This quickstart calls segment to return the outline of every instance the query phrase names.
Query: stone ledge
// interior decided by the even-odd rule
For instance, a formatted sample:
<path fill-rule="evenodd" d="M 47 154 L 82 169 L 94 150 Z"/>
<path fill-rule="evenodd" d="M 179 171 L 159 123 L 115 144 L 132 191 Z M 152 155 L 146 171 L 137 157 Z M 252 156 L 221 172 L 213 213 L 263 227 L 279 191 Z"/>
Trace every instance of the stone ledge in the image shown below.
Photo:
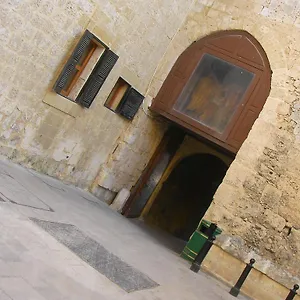
<path fill-rule="evenodd" d="M 83 108 L 79 105 L 78 104 L 67 99 L 53 92 L 48 92 L 43 100 L 43 102 L 67 114 L 73 117 L 77 117 L 79 114 L 83 112 L 84 108 Z"/>
<path fill-rule="evenodd" d="M 214 245 L 211 249 L 203 263 L 202 270 L 208 273 L 222 281 L 230 287 L 234 285 L 245 267 L 246 264 L 233 256 L 216 245 Z M 289 289 L 271 278 L 267 275 L 256 269 L 254 264 L 254 267 L 245 282 L 241 290 L 242 293 L 250 297 L 254 300 L 265 299 L 285 299 L 289 292 Z M 291 283 L 289 288 L 292 288 L 297 281 Z M 299 300 L 300 296 L 296 296 L 295 299 Z"/>

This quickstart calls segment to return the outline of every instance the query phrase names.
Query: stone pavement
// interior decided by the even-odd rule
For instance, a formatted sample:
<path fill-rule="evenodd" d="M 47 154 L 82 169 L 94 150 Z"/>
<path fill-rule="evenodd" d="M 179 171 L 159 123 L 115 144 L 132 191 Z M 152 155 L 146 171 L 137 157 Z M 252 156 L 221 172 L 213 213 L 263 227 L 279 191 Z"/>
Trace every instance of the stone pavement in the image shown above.
<path fill-rule="evenodd" d="M 4 160 L 0 161 L 0 300 L 61 300 L 66 299 L 79 300 L 120 300 L 150 300 L 170 299 L 174 300 L 235 299 L 228 294 L 228 287 L 203 273 L 195 274 L 189 270 L 189 264 L 179 257 L 171 248 L 178 242 L 137 222 L 127 219 L 113 211 L 106 205 L 89 193 L 51 178 L 23 168 Z M 240 295 L 239 299 L 247 299 Z"/>

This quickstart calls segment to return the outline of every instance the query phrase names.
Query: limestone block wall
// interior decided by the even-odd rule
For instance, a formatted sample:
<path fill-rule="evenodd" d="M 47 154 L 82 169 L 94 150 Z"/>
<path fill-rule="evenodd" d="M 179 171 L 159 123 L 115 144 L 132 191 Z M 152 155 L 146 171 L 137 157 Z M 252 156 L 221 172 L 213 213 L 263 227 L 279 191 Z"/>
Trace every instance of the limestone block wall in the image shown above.
<path fill-rule="evenodd" d="M 218 241 L 221 247 L 238 258 L 247 261 L 254 256 L 257 260 L 256 268 L 286 286 L 291 286 L 300 280 L 300 273 L 298 267 L 300 260 L 300 206 L 299 202 L 300 172 L 300 146 L 299 142 L 300 132 L 300 115 L 299 111 L 300 91 L 299 43 L 300 37 L 300 5 L 299 1 L 259 0 L 254 1 L 238 0 L 196 0 L 181 27 L 170 43 L 165 54 L 156 71 L 149 89 L 149 99 L 155 97 L 176 59 L 192 42 L 215 31 L 233 29 L 242 29 L 247 31 L 259 41 L 267 53 L 273 73 L 271 93 L 260 115 L 230 168 L 214 199 L 213 203 L 207 213 L 206 218 L 216 222 L 225 232 Z M 114 182 L 118 182 L 118 186 L 132 186 L 127 173 L 117 179 L 115 166 L 122 164 L 128 156 L 126 140 L 134 132 L 129 129 L 121 138 L 120 142 L 123 146 L 109 158 L 108 170 L 115 170 L 107 183 L 101 176 L 99 181 L 111 188 Z M 134 143 L 142 143 L 144 135 L 137 135 Z M 135 171 L 137 177 L 140 172 L 139 167 Z"/>
<path fill-rule="evenodd" d="M 136 181 L 160 140 L 167 125 L 159 117 L 152 115 L 147 109 L 179 55 L 194 41 L 217 30 L 244 29 L 254 36 L 263 46 L 269 58 L 273 72 L 271 93 L 260 116 L 231 166 L 215 197 L 206 217 L 217 222 L 226 232 L 219 242 L 222 247 L 242 260 L 254 255 L 258 260 L 257 267 L 271 277 L 287 285 L 299 281 L 300 219 L 299 191 L 300 183 L 300 112 L 300 90 L 299 47 L 300 5 L 297 0 L 178 0 L 174 1 L 102 0 L 5 0 L 0 2 L 0 46 L 1 50 L 0 71 L 0 153 L 13 160 L 69 182 L 92 188 L 96 194 L 99 186 L 117 193 L 123 187 L 130 188 Z M 51 87 L 77 41 L 87 27 L 121 57 L 89 110 L 51 93 Z M 132 123 L 104 108 L 103 103 L 120 75 L 147 97 Z"/>
<path fill-rule="evenodd" d="M 300 76 L 299 59 L 299 47 L 298 43 L 300 39 L 299 22 L 300 3 L 296 1 L 229 1 L 225 0 L 211 1 L 204 0 L 196 2 L 182 27 L 174 39 L 174 44 L 189 43 L 214 31 L 228 29 L 243 29 L 248 31 L 261 43 L 267 54 L 273 71 L 271 93 L 259 117 L 233 163 L 230 167 L 226 176 L 215 196 L 214 202 L 207 213 L 206 218 L 218 223 L 225 233 L 219 240 L 219 244 L 227 251 L 244 260 L 254 257 L 258 260 L 257 267 L 269 276 L 288 286 L 299 281 L 300 277 L 298 266 L 300 262 L 300 229 L 299 225 L 300 215 L 299 192 L 300 181 L 299 138 L 299 80 Z M 170 56 L 174 48 L 170 45 Z M 162 78 L 158 75 L 158 81 Z"/>
<path fill-rule="evenodd" d="M 189 0 L 167 1 L 151 1 L 83 0 L 70 1 L 66 0 L 5 0 L 0 2 L 0 46 L 1 50 L 0 73 L 0 154 L 27 166 L 86 188 L 90 187 L 115 148 L 118 155 L 131 155 L 130 165 L 125 169 L 122 163 L 112 168 L 123 178 L 122 183 L 133 182 L 136 176 L 131 177 L 132 170 L 141 170 L 159 139 L 158 129 L 159 125 L 153 125 L 142 108 L 135 120 L 131 123 L 102 106 L 120 75 L 143 94 L 146 95 L 154 73 L 170 42 L 182 23 L 193 1 Z M 88 29 L 120 56 L 119 60 L 102 88 L 90 109 L 83 109 L 78 105 L 59 96 L 51 91 L 53 85 L 63 66 L 85 29 Z M 133 142 L 139 128 L 143 131 L 144 142 Z M 129 129 L 130 138 L 118 140 Z M 137 152 L 142 152 L 141 159 L 136 158 Z M 116 185 L 113 189 L 117 191 L 120 185 Z"/>

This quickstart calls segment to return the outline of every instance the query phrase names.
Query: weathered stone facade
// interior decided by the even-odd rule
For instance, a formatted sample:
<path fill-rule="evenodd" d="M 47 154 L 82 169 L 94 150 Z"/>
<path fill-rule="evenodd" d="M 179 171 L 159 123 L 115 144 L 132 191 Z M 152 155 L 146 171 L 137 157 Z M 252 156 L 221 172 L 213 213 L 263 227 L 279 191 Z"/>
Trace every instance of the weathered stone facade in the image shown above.
<path fill-rule="evenodd" d="M 115 114 L 102 105 L 105 101 L 119 76 L 121 76 L 143 94 L 147 94 L 152 77 L 170 42 L 187 13 L 192 1 L 180 1 L 175 5 L 168 1 L 155 1 L 148 8 L 148 3 L 141 4 L 140 1 L 125 1 L 121 6 L 119 1 L 97 1 L 81 0 L 77 1 L 17 0 L 5 0 L 0 3 L 0 34 L 2 58 L 0 79 L 1 85 L 1 153 L 13 160 L 51 175 L 87 188 L 91 186 L 101 168 L 118 144 L 118 150 L 114 154 L 131 156 L 131 169 L 117 166 L 119 176 L 123 178 L 121 184 L 103 185 L 117 192 L 122 183 L 128 186 L 134 182 L 131 178 L 133 169 L 139 175 L 162 136 L 161 126 L 153 122 L 146 114 L 146 103 L 132 123 Z M 90 109 L 83 109 L 78 105 L 51 92 L 54 83 L 63 66 L 85 29 L 89 29 L 115 52 L 120 58 Z M 143 143 L 133 145 L 137 128 L 145 131 Z M 117 142 L 120 136 L 126 131 L 130 132 L 131 138 L 126 140 L 122 138 Z M 138 160 L 135 153 L 143 153 Z"/>
<path fill-rule="evenodd" d="M 297 18 L 300 7 L 297 1 L 287 3 L 272 1 L 261 8 L 262 2 L 252 3 L 221 1 L 213 1 L 198 12 L 192 13 L 184 30 L 189 37 L 189 22 L 196 28 L 201 28 L 200 35 L 205 35 L 202 30 L 210 32 L 216 30 L 237 28 L 246 30 L 256 37 L 267 53 L 273 73 L 271 93 L 263 110 L 229 170 L 222 184 L 216 194 L 214 201 L 207 214 L 208 218 L 216 221 L 228 234 L 219 241 L 223 248 L 230 251 L 243 260 L 248 260 L 252 255 L 258 259 L 257 267 L 271 277 L 287 285 L 299 281 L 299 273 L 295 266 L 299 263 L 298 242 L 298 228 L 299 204 L 297 204 L 297 191 L 299 183 L 299 174 L 297 170 L 299 146 L 297 138 L 297 101 L 299 101 L 298 87 L 299 69 L 296 62 L 298 53 L 296 42 L 300 37 L 297 25 Z M 194 29 L 190 34 L 194 38 L 197 33 Z M 208 28 L 200 27 L 203 23 L 207 24 Z"/>
<path fill-rule="evenodd" d="M 215 31 L 231 29 L 242 29 L 247 31 L 259 41 L 267 53 L 273 73 L 271 93 L 264 108 L 224 179 L 207 214 L 207 218 L 218 222 L 225 232 L 219 243 L 227 251 L 244 260 L 254 255 L 258 260 L 257 267 L 271 277 L 286 285 L 299 281 L 300 275 L 297 267 L 300 263 L 300 206 L 298 202 L 300 181 L 300 113 L 300 70 L 299 63 L 300 45 L 300 3 L 296 0 L 183 0 L 131 1 L 78 0 L 74 1 L 58 0 L 5 0 L 0 3 L 0 44 L 2 56 L 0 72 L 1 129 L 0 148 L 2 154 L 15 161 L 64 180 L 89 188 L 102 197 L 107 190 L 107 201 L 122 188 L 131 188 L 137 180 L 163 135 L 168 124 L 159 117 L 151 114 L 148 108 L 178 56 L 194 41 Z M 86 27 L 113 49 L 121 57 L 89 110 L 51 93 L 51 88 L 70 52 Z M 147 97 L 134 120 L 129 122 L 105 108 L 103 104 L 120 75 Z"/>

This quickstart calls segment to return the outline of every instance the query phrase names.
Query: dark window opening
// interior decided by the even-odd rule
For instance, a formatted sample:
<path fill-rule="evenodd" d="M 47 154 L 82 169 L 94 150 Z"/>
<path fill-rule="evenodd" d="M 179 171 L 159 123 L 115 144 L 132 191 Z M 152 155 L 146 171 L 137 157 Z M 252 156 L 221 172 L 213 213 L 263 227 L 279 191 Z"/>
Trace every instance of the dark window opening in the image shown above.
<path fill-rule="evenodd" d="M 109 109 L 117 113 L 130 120 L 132 120 L 137 112 L 145 96 L 142 95 L 136 90 L 127 82 L 122 78 L 120 77 L 116 83 L 104 105 Z"/>
<path fill-rule="evenodd" d="M 106 107 L 115 112 L 116 112 L 118 107 L 124 96 L 130 87 L 130 84 L 126 82 L 123 78 L 120 77 L 117 81 L 115 85 L 105 103 L 105 107 Z"/>
<path fill-rule="evenodd" d="M 220 159 L 215 156 L 208 154 L 196 154 L 185 158 L 178 163 L 164 183 L 153 204 L 149 212 L 145 217 L 145 221 L 150 224 L 160 228 L 183 240 L 187 241 L 196 228 L 212 202 L 214 194 L 221 183 L 226 173 L 228 166 Z"/>

